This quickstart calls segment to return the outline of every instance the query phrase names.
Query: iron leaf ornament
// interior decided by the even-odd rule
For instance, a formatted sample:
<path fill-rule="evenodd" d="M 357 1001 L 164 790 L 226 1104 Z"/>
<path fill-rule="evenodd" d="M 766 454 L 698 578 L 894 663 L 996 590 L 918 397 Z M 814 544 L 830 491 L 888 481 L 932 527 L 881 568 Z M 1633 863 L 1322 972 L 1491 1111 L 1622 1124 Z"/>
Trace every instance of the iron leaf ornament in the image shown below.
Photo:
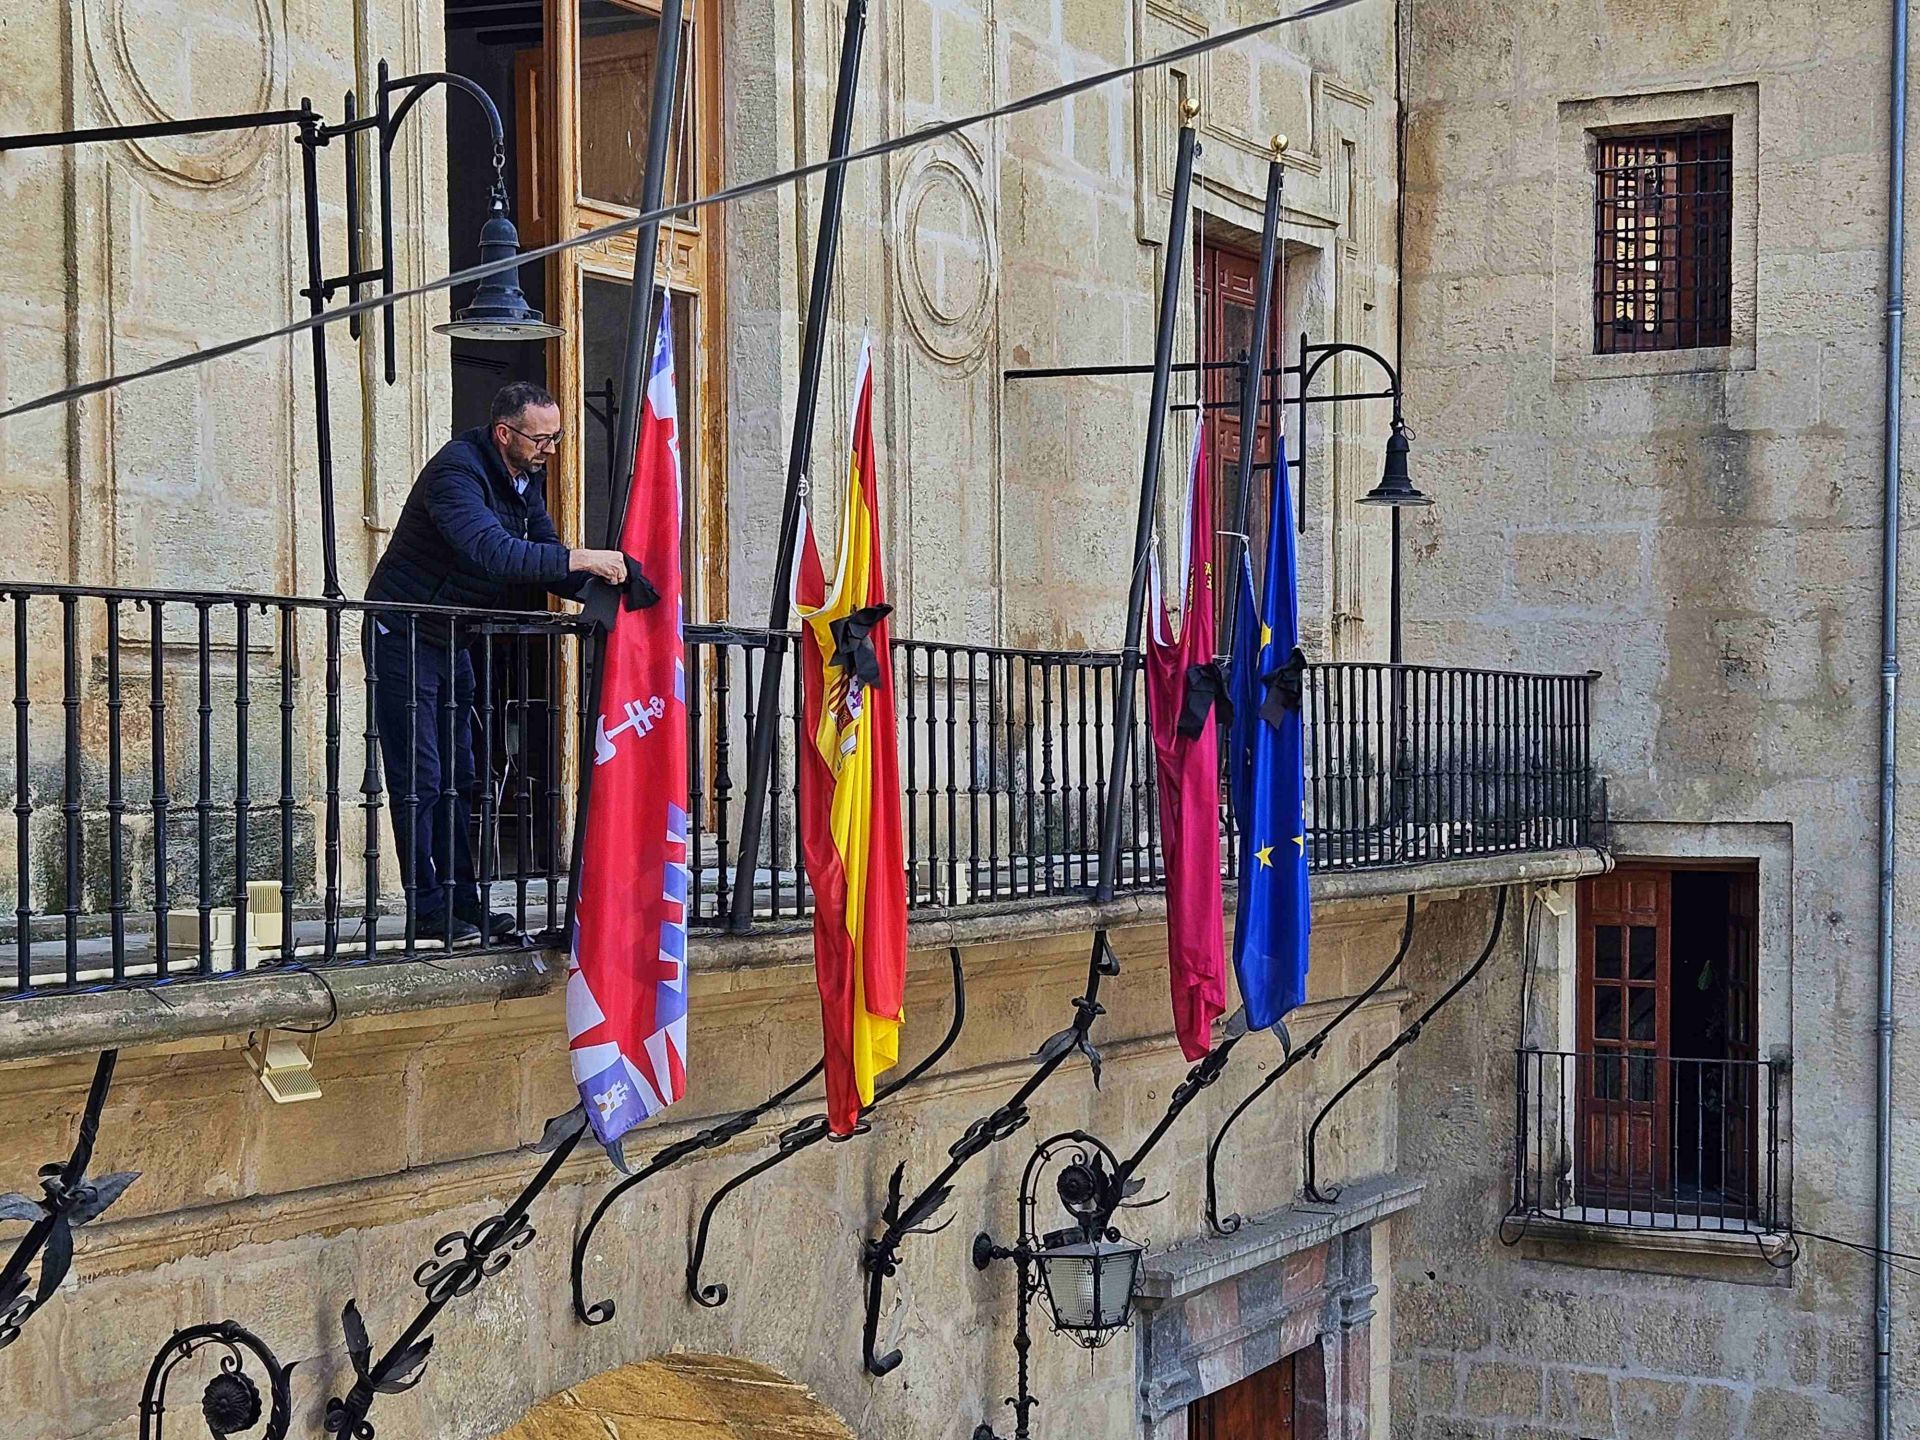
<path fill-rule="evenodd" d="M 529 1148 L 546 1156 L 539 1170 L 502 1213 L 486 1218 L 469 1231 L 448 1233 L 435 1242 L 432 1256 L 413 1271 L 413 1283 L 424 1292 L 424 1303 L 396 1341 L 374 1360 L 371 1337 L 355 1300 L 349 1299 L 342 1312 L 342 1327 L 355 1380 L 346 1395 L 328 1399 L 322 1423 L 325 1434 L 349 1440 L 375 1440 L 376 1431 L 368 1416 L 378 1396 L 403 1393 L 420 1383 L 435 1344 L 430 1328 L 448 1304 L 471 1293 L 485 1280 L 500 1273 L 536 1236 L 527 1215 L 533 1203 L 550 1185 L 588 1130 L 583 1112 L 577 1108 L 549 1121 L 540 1140 Z"/>
<path fill-rule="evenodd" d="M 38 1172 L 43 1198 L 37 1200 L 17 1192 L 0 1195 L 0 1220 L 28 1222 L 29 1227 L 0 1271 L 0 1349 L 17 1339 L 25 1323 L 55 1292 L 70 1272 L 74 1247 L 73 1230 L 100 1218 L 140 1176 L 136 1171 L 114 1172 L 94 1181 L 87 1178 L 101 1114 L 111 1081 L 118 1051 L 106 1051 L 99 1057 L 73 1150 L 66 1162 L 43 1165 Z M 28 1271 L 38 1256 L 39 1274 L 30 1291 Z"/>
<path fill-rule="evenodd" d="M 425 1364 L 432 1351 L 434 1341 L 431 1335 L 396 1350 L 383 1358 L 377 1366 L 373 1363 L 371 1338 L 355 1301 L 350 1298 L 342 1312 L 342 1322 L 350 1362 L 358 1379 L 377 1394 L 400 1394 L 415 1387 L 423 1377 Z"/>

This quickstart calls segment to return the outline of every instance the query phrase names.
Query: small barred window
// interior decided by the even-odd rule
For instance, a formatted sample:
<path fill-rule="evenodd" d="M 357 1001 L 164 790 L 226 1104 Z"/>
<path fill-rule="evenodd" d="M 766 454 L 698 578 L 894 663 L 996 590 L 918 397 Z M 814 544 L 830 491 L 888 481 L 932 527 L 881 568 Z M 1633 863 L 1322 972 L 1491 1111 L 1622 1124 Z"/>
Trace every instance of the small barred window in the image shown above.
<path fill-rule="evenodd" d="M 1596 148 L 1594 350 L 1603 354 L 1725 346 L 1729 341 L 1731 307 L 1732 135 L 1728 124 L 1677 133 L 1600 138 Z"/>

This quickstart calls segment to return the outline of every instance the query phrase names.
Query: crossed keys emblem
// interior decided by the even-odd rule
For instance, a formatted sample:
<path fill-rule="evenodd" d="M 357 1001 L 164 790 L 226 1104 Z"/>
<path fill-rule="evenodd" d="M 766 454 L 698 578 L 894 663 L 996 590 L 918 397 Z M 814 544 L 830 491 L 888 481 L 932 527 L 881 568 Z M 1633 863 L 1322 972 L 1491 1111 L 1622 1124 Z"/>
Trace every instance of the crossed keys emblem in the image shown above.
<path fill-rule="evenodd" d="M 609 729 L 605 714 L 597 718 L 595 738 L 595 766 L 604 764 L 616 757 L 617 751 L 613 737 L 630 730 L 642 737 L 648 734 L 665 712 L 665 702 L 657 695 L 644 702 L 630 699 L 622 706 L 627 719 Z"/>

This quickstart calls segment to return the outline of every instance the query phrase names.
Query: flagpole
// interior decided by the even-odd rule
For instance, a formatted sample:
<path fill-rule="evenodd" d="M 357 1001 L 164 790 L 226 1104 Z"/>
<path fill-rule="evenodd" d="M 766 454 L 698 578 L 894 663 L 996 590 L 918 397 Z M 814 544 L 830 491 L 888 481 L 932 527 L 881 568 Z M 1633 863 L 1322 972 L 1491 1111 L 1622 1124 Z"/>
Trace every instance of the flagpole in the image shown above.
<path fill-rule="evenodd" d="M 653 308 L 656 291 L 659 220 L 656 216 L 637 228 L 616 440 L 610 457 L 608 513 L 603 548 L 619 547 L 629 504 L 642 407 L 654 342 Z M 671 123 L 677 97 L 683 0 L 661 0 L 646 149 L 644 156 L 639 209 L 649 216 L 661 208 Z M 565 942 L 571 945 L 577 906 L 587 818 L 595 767 L 582 744 L 580 749 L 576 802 L 570 854 Z M 603 629 L 593 638 L 589 705 L 580 722 L 584 731 L 599 713 L 607 634 Z"/>
<path fill-rule="evenodd" d="M 1126 625 L 1114 719 L 1115 740 L 1102 817 L 1100 867 L 1094 900 L 1104 903 L 1113 899 L 1121 834 L 1121 797 L 1126 791 L 1133 735 L 1135 689 L 1141 665 L 1141 648 L 1148 574 L 1147 557 L 1153 535 L 1174 335 L 1184 258 L 1193 166 L 1198 147 L 1195 125 L 1199 105 L 1190 99 L 1184 102 L 1157 324 L 1153 374 L 1128 596 Z"/>
<path fill-rule="evenodd" d="M 761 670 L 755 726 L 749 740 L 748 773 L 729 923 L 732 932 L 745 933 L 751 926 L 755 879 L 774 754 L 780 731 L 778 719 L 785 651 L 781 634 L 789 623 L 793 561 L 799 531 L 802 491 L 809 463 L 823 360 L 827 315 L 840 231 L 847 168 L 839 165 L 827 170 L 802 344 L 803 350 L 769 607 L 768 648 Z M 867 0 L 851 0 L 847 7 L 829 144 L 829 162 L 848 154 L 867 12 Z"/>
<path fill-rule="evenodd" d="M 1268 347 L 1278 229 L 1284 186 L 1284 155 L 1289 143 L 1286 136 L 1277 134 L 1272 138 L 1251 338 L 1244 365 L 1240 401 L 1239 454 L 1235 505 L 1231 523 L 1244 552 L 1251 554 L 1249 514 L 1258 415 L 1265 373 L 1264 358 Z M 1240 587 L 1228 579 L 1224 631 L 1230 645 L 1234 631 Z M 1285 387 L 1284 368 L 1275 378 L 1275 385 Z M 1276 442 L 1273 452 L 1277 465 L 1281 453 Z"/>
<path fill-rule="evenodd" d="M 625 351 L 622 366 L 617 435 L 609 475 L 609 501 L 603 548 L 617 548 L 624 528 L 636 455 L 643 397 L 655 343 L 654 298 L 658 291 L 657 270 L 659 219 L 653 217 L 636 230 Z M 644 214 L 659 210 L 662 201 L 672 118 L 677 98 L 683 0 L 662 0 L 645 157 L 639 206 Z"/>

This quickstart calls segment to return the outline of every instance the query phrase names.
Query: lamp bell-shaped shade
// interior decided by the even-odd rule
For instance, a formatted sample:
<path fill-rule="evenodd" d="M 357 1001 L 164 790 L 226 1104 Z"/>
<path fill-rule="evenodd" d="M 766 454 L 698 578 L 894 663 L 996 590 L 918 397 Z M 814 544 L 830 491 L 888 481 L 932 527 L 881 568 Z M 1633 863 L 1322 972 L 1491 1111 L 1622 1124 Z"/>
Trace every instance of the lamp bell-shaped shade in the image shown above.
<path fill-rule="evenodd" d="M 454 320 L 434 327 L 436 332 L 458 338 L 485 341 L 513 341 L 558 337 L 565 333 L 562 328 L 546 322 L 541 311 L 530 306 L 520 286 L 517 268 L 500 271 L 483 279 L 468 305 L 456 313 Z M 515 258 L 519 252 L 518 234 L 511 220 L 498 208 L 483 226 L 479 247 L 481 264 Z"/>
<path fill-rule="evenodd" d="M 1045 1245 L 1036 1255 L 1057 1329 L 1090 1348 L 1099 1346 L 1130 1322 L 1135 1281 L 1143 1247 L 1129 1241 L 1103 1241 Z"/>
<path fill-rule="evenodd" d="M 1385 506 L 1425 506 L 1433 503 L 1431 497 L 1418 490 L 1411 481 L 1408 466 L 1409 443 L 1404 423 L 1396 418 L 1387 443 L 1386 458 L 1381 480 L 1371 491 L 1360 499 L 1358 503 Z"/>

